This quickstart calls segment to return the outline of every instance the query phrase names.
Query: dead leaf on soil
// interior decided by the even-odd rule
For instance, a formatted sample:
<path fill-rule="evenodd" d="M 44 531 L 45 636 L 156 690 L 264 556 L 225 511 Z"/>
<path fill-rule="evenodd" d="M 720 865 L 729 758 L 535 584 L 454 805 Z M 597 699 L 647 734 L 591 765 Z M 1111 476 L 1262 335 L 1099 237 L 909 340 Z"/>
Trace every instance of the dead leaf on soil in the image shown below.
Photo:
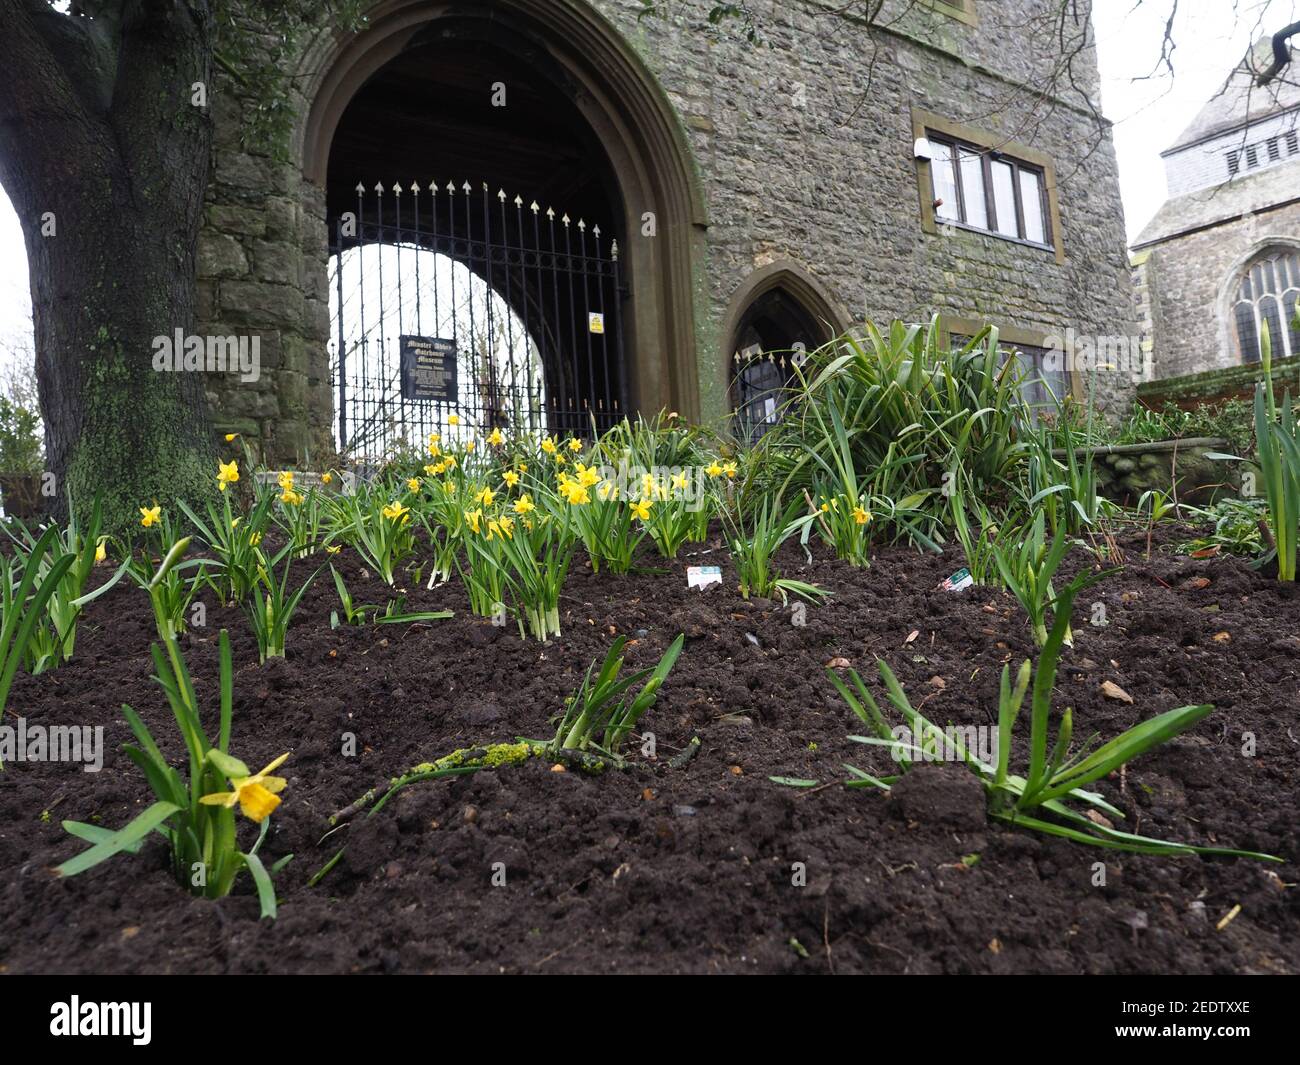
<path fill-rule="evenodd" d="M 1198 559 L 1214 557 L 1220 553 L 1220 545 L 1214 545 L 1209 547 L 1203 548 L 1191 553 L 1189 557 Z"/>
<path fill-rule="evenodd" d="M 1088 819 L 1101 826 L 1108 829 L 1114 829 L 1114 824 L 1097 810 L 1091 809 L 1086 812 Z"/>
<path fill-rule="evenodd" d="M 851 660 L 841 657 L 835 657 L 827 661 L 825 667 L 831 669 L 851 668 Z"/>
<path fill-rule="evenodd" d="M 909 644 L 915 641 L 919 635 L 919 630 L 914 630 L 905 638 L 904 645 Z"/>
<path fill-rule="evenodd" d="M 942 690 L 946 688 L 946 681 L 941 677 L 936 675 L 929 679 L 929 685 L 937 689 Z"/>
<path fill-rule="evenodd" d="M 642 796 L 643 801 L 652 801 L 655 797 L 655 792 L 650 788 L 648 787 L 643 790 Z"/>
<path fill-rule="evenodd" d="M 730 772 L 735 776 L 739 776 L 743 774 L 743 771 L 741 767 L 737 765 L 732 765 L 730 768 Z"/>
<path fill-rule="evenodd" d="M 1195 576 L 1188 579 L 1182 582 L 1181 587 L 1188 590 L 1201 590 L 1210 586 L 1211 582 L 1210 579 L 1203 576 Z"/>
<path fill-rule="evenodd" d="M 1230 642 L 1231 636 L 1228 631 L 1222 631 L 1216 634 L 1211 638 L 1216 642 L 1221 642 L 1223 643 Z"/>
<path fill-rule="evenodd" d="M 1133 704 L 1133 698 L 1120 686 L 1108 680 L 1103 682 L 1101 686 L 1101 691 L 1104 696 L 1108 698 L 1130 704 Z"/>

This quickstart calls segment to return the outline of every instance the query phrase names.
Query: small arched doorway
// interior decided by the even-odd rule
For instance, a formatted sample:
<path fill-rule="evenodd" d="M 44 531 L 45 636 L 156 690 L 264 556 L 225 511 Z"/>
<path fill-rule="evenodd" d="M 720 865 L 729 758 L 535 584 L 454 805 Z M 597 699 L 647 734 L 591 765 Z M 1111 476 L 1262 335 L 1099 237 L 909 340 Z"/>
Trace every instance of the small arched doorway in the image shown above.
<path fill-rule="evenodd" d="M 366 31 L 318 43 L 303 65 L 312 72 L 311 106 L 299 136 L 305 178 L 322 190 L 333 255 L 328 280 L 334 313 L 328 337 L 336 359 L 350 357 L 348 373 L 338 373 L 338 436 L 357 440 L 357 413 L 385 440 L 398 428 L 414 439 L 429 421 L 444 423 L 457 406 L 481 427 L 498 424 L 588 433 L 594 418 L 598 430 L 630 411 L 668 406 L 698 418 L 701 376 L 696 360 L 693 262 L 700 261 L 705 218 L 681 128 L 665 97 L 629 46 L 590 6 L 577 0 L 496 0 L 467 8 L 427 0 L 382 0 L 371 9 Z M 443 364 L 453 350 L 462 370 L 453 384 L 442 375 L 441 401 L 413 401 L 399 394 L 402 338 L 415 336 L 431 359 L 429 341 L 443 342 Z M 371 403 L 353 412 L 357 396 L 347 394 L 349 373 Z M 388 392 L 376 396 L 372 366 Z M 319 193 L 307 192 L 308 206 L 319 211 Z"/>
<path fill-rule="evenodd" d="M 812 276 L 792 264 L 776 264 L 754 272 L 733 298 L 728 337 L 730 392 L 734 431 L 739 440 L 756 441 L 775 424 L 788 389 L 794 381 L 807 353 L 825 344 L 845 330 L 845 314 L 826 296 Z"/>

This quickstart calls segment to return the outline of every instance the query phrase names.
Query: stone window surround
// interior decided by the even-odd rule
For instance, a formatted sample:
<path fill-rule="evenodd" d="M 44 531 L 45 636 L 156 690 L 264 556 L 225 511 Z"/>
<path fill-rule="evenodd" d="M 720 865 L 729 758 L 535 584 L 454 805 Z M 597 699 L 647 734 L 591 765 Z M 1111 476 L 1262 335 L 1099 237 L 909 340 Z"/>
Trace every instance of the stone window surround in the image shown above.
<path fill-rule="evenodd" d="M 921 0 L 925 4 L 941 14 L 945 14 L 958 21 L 970 26 L 978 26 L 978 18 L 975 6 L 975 0 Z"/>
<path fill-rule="evenodd" d="M 997 322 L 951 315 L 940 315 L 940 342 L 946 350 L 951 344 L 953 335 L 972 337 L 979 333 L 988 324 L 994 325 L 998 330 L 1000 346 L 1022 346 L 1043 349 L 1049 348 L 1048 339 L 1053 334 L 1037 329 L 1002 325 Z M 1065 372 L 1069 383 L 1070 396 L 1077 401 L 1084 402 L 1087 398 L 1082 374 L 1076 370 L 1067 368 Z"/>
<path fill-rule="evenodd" d="M 1051 243 L 1047 246 L 966 226 L 960 228 L 1037 251 L 1054 250 L 1057 264 L 1064 264 L 1064 254 L 1055 166 L 1048 155 L 1029 146 L 1008 140 L 998 135 L 913 107 L 911 112 L 914 141 L 928 136 L 931 132 L 965 142 L 979 148 L 998 151 L 1042 170 L 1047 196 Z M 928 234 L 938 235 L 940 228 L 935 216 L 933 184 L 930 160 L 916 159 L 916 166 L 922 230 Z"/>
<path fill-rule="evenodd" d="M 1292 235 L 1275 234 L 1254 239 L 1248 251 L 1236 260 L 1221 284 L 1217 306 L 1220 347 L 1220 367 L 1255 365 L 1243 361 L 1237 329 L 1235 310 L 1243 277 L 1259 260 L 1286 252 L 1300 253 L 1300 239 Z M 1275 351 L 1274 359 L 1282 357 Z"/>

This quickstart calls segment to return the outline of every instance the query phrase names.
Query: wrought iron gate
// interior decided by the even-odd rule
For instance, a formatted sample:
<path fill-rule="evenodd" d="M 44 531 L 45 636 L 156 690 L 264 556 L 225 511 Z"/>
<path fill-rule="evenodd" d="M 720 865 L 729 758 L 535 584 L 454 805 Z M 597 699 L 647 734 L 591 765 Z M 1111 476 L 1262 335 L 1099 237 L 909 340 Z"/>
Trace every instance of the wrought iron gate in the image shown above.
<path fill-rule="evenodd" d="M 463 184 L 356 187 L 357 209 L 331 221 L 331 378 L 337 399 L 339 451 L 361 460 L 376 461 L 405 441 L 419 446 L 431 431 L 449 437 L 491 430 L 587 434 L 611 427 L 627 409 L 623 349 L 620 270 L 618 242 L 598 226 L 483 184 L 477 189 Z M 417 386 L 413 361 L 420 352 L 426 360 Z"/>

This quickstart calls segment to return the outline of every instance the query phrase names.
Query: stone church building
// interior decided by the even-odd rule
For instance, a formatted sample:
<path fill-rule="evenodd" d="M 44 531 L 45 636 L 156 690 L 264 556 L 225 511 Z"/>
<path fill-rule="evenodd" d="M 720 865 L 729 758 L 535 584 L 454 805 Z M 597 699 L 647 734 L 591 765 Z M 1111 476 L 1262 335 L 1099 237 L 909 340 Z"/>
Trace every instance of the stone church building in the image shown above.
<path fill-rule="evenodd" d="M 1300 289 L 1300 65 L 1292 59 L 1261 82 L 1261 76 L 1275 67 L 1273 37 L 1265 36 L 1251 50 L 1187 128 L 1163 154 L 1170 197 L 1133 244 L 1134 280 L 1152 342 L 1153 377 L 1163 380 L 1258 364 L 1262 329 L 1267 322 L 1275 360 L 1300 355 L 1300 327 L 1294 323 Z M 1218 374 L 1210 394 L 1239 379 L 1249 389 L 1249 374 Z"/>
<path fill-rule="evenodd" d="M 710 26 L 708 0 L 674 0 L 647 17 L 642 0 L 376 0 L 361 31 L 325 30 L 297 45 L 290 60 L 296 117 L 286 145 L 250 145 L 238 86 L 223 79 L 214 94 L 215 153 L 200 247 L 200 334 L 259 336 L 262 371 L 257 382 L 213 381 L 210 399 L 218 429 L 241 432 L 272 460 L 307 462 L 336 448 L 366 456 L 454 423 L 584 431 L 630 413 L 669 410 L 720 429 L 735 415 L 749 431 L 771 416 L 771 389 L 789 380 L 800 348 L 811 348 L 862 321 L 942 319 L 945 335 L 960 340 L 990 321 L 1055 390 L 1084 390 L 1074 375 L 1042 369 L 1052 335 L 1133 336 L 1136 329 L 1112 142 L 1099 110 L 1096 64 L 1090 34 L 1062 78 L 1057 0 L 890 0 L 870 32 L 808 4 L 757 4 L 756 41 L 727 20 Z M 1116 409 L 1132 395 L 1132 374 L 1099 372 L 1093 392 Z M 1065 35 L 1089 33 L 1086 21 L 1066 23 Z"/>

